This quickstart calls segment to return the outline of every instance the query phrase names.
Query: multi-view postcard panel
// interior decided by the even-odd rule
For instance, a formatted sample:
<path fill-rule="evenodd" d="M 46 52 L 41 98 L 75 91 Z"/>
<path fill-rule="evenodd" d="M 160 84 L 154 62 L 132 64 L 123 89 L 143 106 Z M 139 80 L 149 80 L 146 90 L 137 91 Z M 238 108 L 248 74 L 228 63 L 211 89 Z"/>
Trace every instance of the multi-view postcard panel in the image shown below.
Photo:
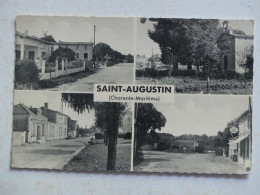
<path fill-rule="evenodd" d="M 253 75 L 253 56 L 254 24 L 252 20 L 196 19 L 152 18 L 66 17 L 19 16 L 16 20 L 15 45 L 15 66 L 12 153 L 11 168 L 50 169 L 76 171 L 107 171 L 167 173 L 232 174 L 248 174 L 251 170 L 252 151 Z M 163 85 L 174 86 L 170 103 L 160 102 L 101 102 L 95 101 L 94 84 Z"/>

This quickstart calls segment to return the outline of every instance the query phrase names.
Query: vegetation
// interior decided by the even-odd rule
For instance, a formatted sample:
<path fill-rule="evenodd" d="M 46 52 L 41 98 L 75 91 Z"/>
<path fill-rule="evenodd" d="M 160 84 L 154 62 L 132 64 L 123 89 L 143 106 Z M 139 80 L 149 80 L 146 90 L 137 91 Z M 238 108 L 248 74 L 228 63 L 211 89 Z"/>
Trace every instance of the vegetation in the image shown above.
<path fill-rule="evenodd" d="M 133 63 L 134 56 L 130 54 L 126 55 L 125 55 L 111 48 L 108 44 L 102 43 L 97 43 L 94 49 L 95 53 L 95 57 L 96 61 L 100 61 L 104 63 L 105 61 L 109 62 L 107 64 L 107 66 L 115 65 L 114 64 L 126 61 L 126 62 L 131 63 Z"/>
<path fill-rule="evenodd" d="M 95 108 L 95 116 L 96 120 L 95 122 L 96 126 L 104 130 L 104 134 L 107 146 L 108 146 L 107 161 L 107 170 L 116 170 L 116 156 L 117 152 L 116 149 L 117 137 L 118 133 L 119 121 L 121 121 L 122 116 L 125 109 L 125 104 L 119 103 L 94 103 L 93 98 L 93 94 L 87 94 L 63 93 L 62 96 L 64 102 L 69 104 L 72 108 L 80 114 L 84 112 L 85 110 L 89 111 Z"/>
<path fill-rule="evenodd" d="M 153 105 L 154 104 L 147 103 L 143 103 L 141 104 L 135 104 L 136 115 L 135 118 L 135 129 L 136 133 L 134 156 L 136 157 L 139 149 L 143 144 L 147 135 L 148 132 L 151 131 L 159 130 L 165 125 L 166 121 L 166 119 L 162 113 L 158 111 L 157 110 Z"/>
<path fill-rule="evenodd" d="M 43 37 L 39 38 L 45 41 L 51 42 L 52 43 L 56 42 L 53 36 L 48 34 L 48 32 L 44 32 L 43 35 Z"/>
<path fill-rule="evenodd" d="M 52 52 L 51 53 L 48 60 L 50 62 L 55 62 L 55 60 L 59 60 L 59 61 L 63 59 L 65 59 L 69 62 L 75 60 L 75 52 L 72 50 L 68 48 L 64 48 L 60 47 L 59 48 Z"/>
<path fill-rule="evenodd" d="M 220 49 L 217 46 L 217 38 L 219 37 L 218 20 L 208 19 L 181 19 L 159 18 L 151 18 L 148 20 L 154 22 L 154 30 L 149 30 L 148 33 L 149 37 L 154 41 L 159 44 L 161 52 L 161 61 L 169 66 L 169 77 L 173 69 L 178 69 L 178 62 L 187 65 L 188 69 L 191 69 L 192 64 L 196 65 L 199 71 L 199 66 L 203 66 L 203 70 L 207 73 L 211 71 L 219 60 Z M 143 23 L 147 20 L 143 18 L 141 20 Z"/>
<path fill-rule="evenodd" d="M 30 60 L 22 60 L 15 63 L 15 81 L 16 87 L 20 85 L 26 85 L 25 88 L 37 87 L 39 83 L 39 72 L 37 67 L 34 61 Z M 29 87 L 30 86 L 32 87 Z"/>

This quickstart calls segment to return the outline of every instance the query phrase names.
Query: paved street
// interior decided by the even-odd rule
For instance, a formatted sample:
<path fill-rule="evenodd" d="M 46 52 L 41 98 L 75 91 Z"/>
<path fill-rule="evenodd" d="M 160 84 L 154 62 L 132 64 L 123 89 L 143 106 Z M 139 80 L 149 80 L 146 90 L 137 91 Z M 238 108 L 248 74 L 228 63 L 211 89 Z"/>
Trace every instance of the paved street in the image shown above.
<path fill-rule="evenodd" d="M 148 150 L 143 150 L 144 160 L 139 164 L 134 167 L 134 171 L 151 172 L 169 172 L 174 173 L 172 172 L 185 173 L 201 173 L 230 174 L 234 173 L 239 174 L 245 174 L 246 170 L 240 165 L 236 162 L 234 162 L 222 156 L 217 156 L 212 153 L 206 154 L 172 153 Z"/>
<path fill-rule="evenodd" d="M 12 161 L 11 166 L 14 168 L 30 168 L 53 169 L 57 169 L 61 170 L 75 154 L 76 154 L 82 149 L 83 149 L 90 139 L 90 137 L 84 137 L 82 138 L 73 139 L 67 140 L 57 140 L 49 141 L 45 143 L 38 144 L 36 143 L 28 144 L 24 146 L 13 146 L 12 151 Z"/>
<path fill-rule="evenodd" d="M 76 91 L 93 92 L 94 84 L 132 84 L 133 82 L 133 64 L 131 63 L 122 63 L 109 67 L 104 67 L 102 68 L 96 73 L 81 79 L 73 83 L 69 83 L 61 85 L 55 88 L 49 90 L 70 91 Z"/>

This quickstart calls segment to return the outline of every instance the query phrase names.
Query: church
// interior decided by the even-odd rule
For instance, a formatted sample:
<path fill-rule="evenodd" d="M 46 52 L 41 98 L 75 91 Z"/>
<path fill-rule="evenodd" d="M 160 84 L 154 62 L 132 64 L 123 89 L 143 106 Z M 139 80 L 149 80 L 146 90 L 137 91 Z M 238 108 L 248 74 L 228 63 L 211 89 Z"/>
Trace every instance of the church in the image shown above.
<path fill-rule="evenodd" d="M 228 21 L 225 21 L 221 24 L 223 24 L 223 31 L 221 35 L 219 37 L 217 41 L 217 44 L 221 51 L 221 67 L 223 71 L 227 71 L 230 70 L 234 71 L 238 73 L 245 73 L 245 70 L 241 67 L 240 67 L 239 63 L 241 56 L 241 55 L 244 51 L 249 49 L 253 46 L 253 42 L 254 36 L 252 35 L 238 34 L 234 34 L 232 29 L 230 27 L 229 29 Z"/>

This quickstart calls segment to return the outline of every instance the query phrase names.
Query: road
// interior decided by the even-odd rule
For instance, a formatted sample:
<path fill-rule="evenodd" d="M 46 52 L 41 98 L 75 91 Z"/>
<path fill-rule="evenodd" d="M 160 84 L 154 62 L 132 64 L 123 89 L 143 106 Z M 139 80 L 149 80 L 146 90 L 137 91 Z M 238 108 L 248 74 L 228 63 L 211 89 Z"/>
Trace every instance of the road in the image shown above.
<path fill-rule="evenodd" d="M 11 167 L 16 168 L 24 168 L 47 169 L 53 169 L 62 170 L 65 165 L 69 162 L 71 158 L 83 149 L 90 139 L 90 137 L 84 137 L 80 138 L 67 140 L 57 140 L 49 141 L 45 143 L 38 144 L 36 143 L 28 144 L 24 146 L 12 146 L 12 154 Z"/>
<path fill-rule="evenodd" d="M 133 63 L 121 63 L 109 67 L 105 67 L 101 68 L 100 69 L 97 73 L 90 75 L 77 81 L 73 83 L 69 83 L 61 85 L 55 88 L 49 90 L 70 91 L 76 91 L 93 92 L 94 84 L 132 84 L 133 82 Z"/>
<path fill-rule="evenodd" d="M 182 173 L 200 173 L 211 174 L 209 173 L 218 174 L 245 174 L 246 172 L 245 168 L 240 165 L 236 162 L 234 162 L 229 159 L 222 156 L 217 156 L 212 153 L 205 154 L 187 153 L 172 153 L 164 152 L 149 150 L 143 150 L 144 160 L 139 164 L 134 167 L 134 171 L 141 172 L 166 172 L 175 173 L 173 172 Z"/>

